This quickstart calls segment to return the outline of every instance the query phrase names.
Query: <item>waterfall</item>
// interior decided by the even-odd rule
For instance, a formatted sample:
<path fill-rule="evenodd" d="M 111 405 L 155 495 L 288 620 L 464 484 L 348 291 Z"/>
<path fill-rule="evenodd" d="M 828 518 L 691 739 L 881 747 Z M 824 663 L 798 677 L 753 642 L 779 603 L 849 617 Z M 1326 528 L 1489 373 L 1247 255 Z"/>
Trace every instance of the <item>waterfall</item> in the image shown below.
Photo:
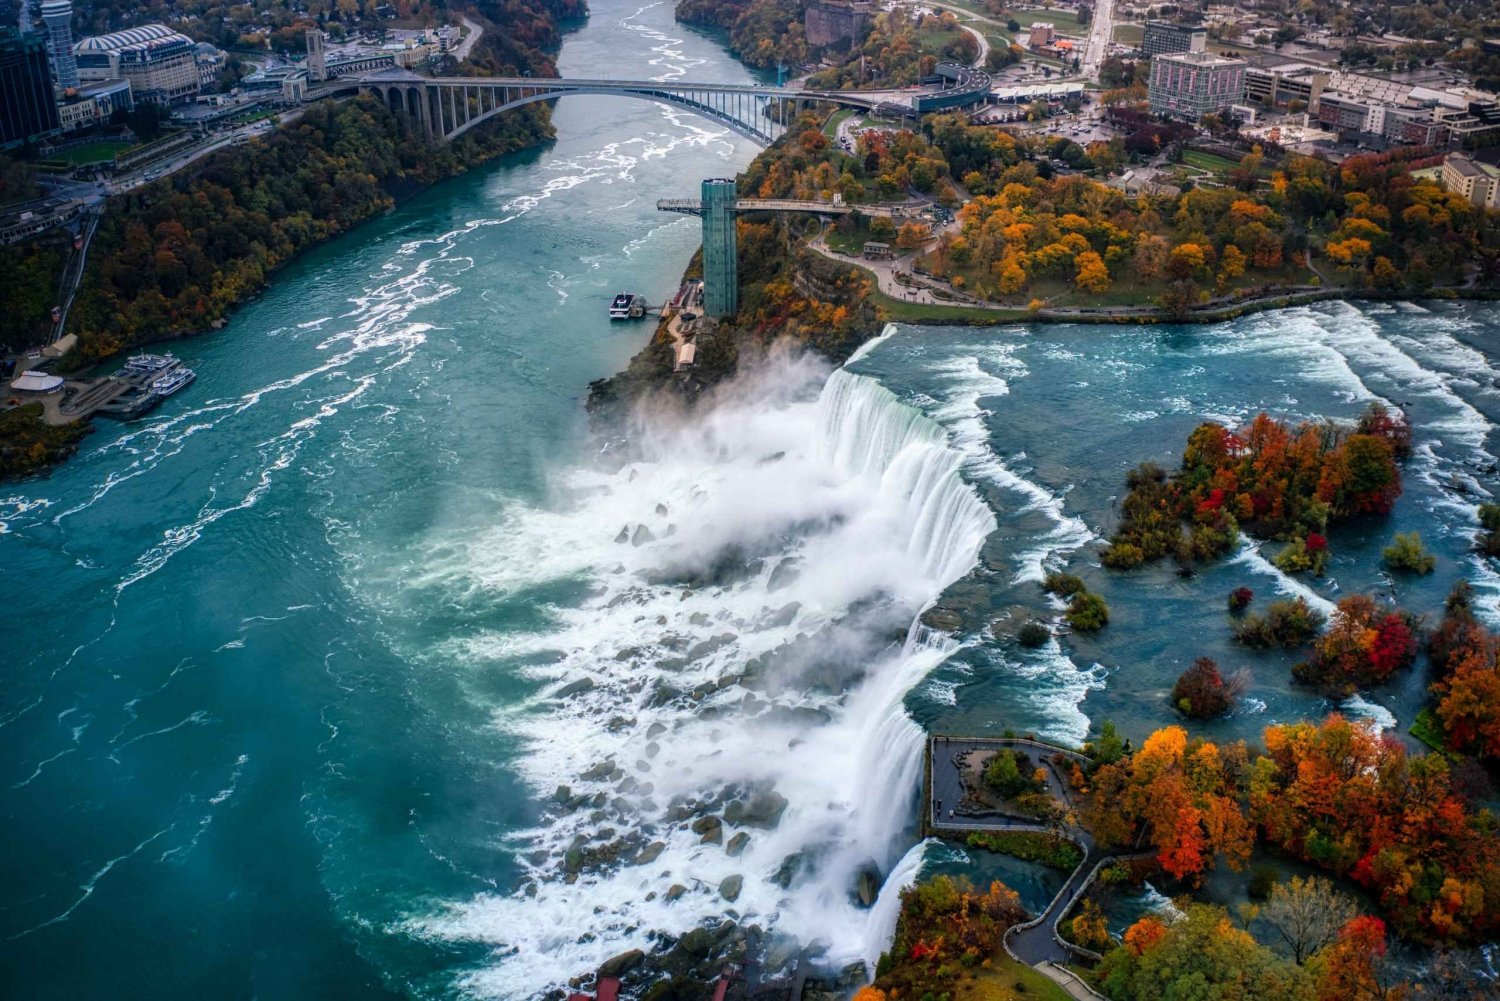
<path fill-rule="evenodd" d="M 916 882 L 929 845 L 934 843 L 934 839 L 927 839 L 912 846 L 901 858 L 885 882 L 874 905 L 869 913 L 863 957 L 872 976 L 879 957 L 887 948 L 893 936 L 899 915 L 901 893 Z"/>
<path fill-rule="evenodd" d="M 957 640 L 919 625 L 920 612 L 973 566 L 996 518 L 961 474 L 962 459 L 938 424 L 870 378 L 800 360 L 775 362 L 733 387 L 691 422 L 654 421 L 639 441 L 641 459 L 618 471 L 579 470 L 572 478 L 573 507 L 522 512 L 485 537 L 449 543 L 461 568 L 444 586 L 520 592 L 565 580 L 587 580 L 592 589 L 576 606 L 556 606 L 539 634 L 485 636 L 469 642 L 560 694 L 496 721 L 529 749 L 517 769 L 541 802 L 562 785 L 609 808 L 552 810 L 524 838 L 533 895 L 485 894 L 414 921 L 422 935 L 491 942 L 505 958 L 464 984 L 474 994 L 516 997 L 577 974 L 628 948 L 652 949 L 655 930 L 674 935 L 721 920 L 729 905 L 717 890 L 731 876 L 744 880 L 733 907 L 741 920 L 824 945 L 834 965 L 878 954 L 894 924 L 900 888 L 915 878 L 921 851 L 902 851 L 920 781 L 924 732 L 905 712 L 906 695 L 957 648 Z M 750 788 L 772 789 L 787 801 L 777 823 L 726 828 L 723 843 L 704 843 L 687 821 Z M 571 883 L 559 877 L 570 848 L 608 839 L 653 846 L 648 861 L 585 869 Z M 872 862 L 889 875 L 874 912 L 861 911 L 852 894 L 855 873 Z M 892 628 L 906 628 L 904 643 L 889 643 Z M 685 818 L 673 804 L 696 803 Z M 745 833 L 731 856 L 726 842 Z"/>

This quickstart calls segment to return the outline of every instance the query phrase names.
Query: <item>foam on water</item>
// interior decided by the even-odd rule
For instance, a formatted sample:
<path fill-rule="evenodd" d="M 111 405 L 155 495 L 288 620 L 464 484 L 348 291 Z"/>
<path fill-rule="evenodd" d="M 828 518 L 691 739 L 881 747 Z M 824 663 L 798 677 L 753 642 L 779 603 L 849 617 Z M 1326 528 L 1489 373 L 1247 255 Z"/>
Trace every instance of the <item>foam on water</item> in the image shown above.
<path fill-rule="evenodd" d="M 1239 550 L 1229 563 L 1245 566 L 1253 572 L 1273 578 L 1277 592 L 1290 597 L 1303 597 L 1311 607 L 1331 616 L 1336 604 L 1301 581 L 1281 571 L 1261 554 L 1259 544 L 1242 536 Z"/>
<path fill-rule="evenodd" d="M 1377 729 L 1383 731 L 1395 729 L 1398 721 L 1394 714 L 1387 708 L 1371 701 L 1361 693 L 1356 692 L 1339 703 L 1339 710 L 1348 717 L 1367 721 Z"/>
<path fill-rule="evenodd" d="M 539 695 L 524 706 L 496 710 L 496 725 L 525 744 L 517 769 L 543 801 L 562 783 L 576 796 L 602 795 L 606 818 L 590 821 L 589 810 L 554 809 L 507 845 L 523 858 L 531 893 L 479 895 L 409 919 L 417 934 L 491 944 L 499 960 L 465 979 L 465 989 L 486 996 L 524 997 L 586 970 L 626 948 L 650 948 L 653 929 L 677 935 L 724 914 L 719 884 L 733 874 L 745 881 L 733 908 L 742 918 L 823 946 L 830 962 L 846 962 L 878 953 L 893 896 L 867 915 L 851 900 L 852 875 L 869 859 L 899 883 L 914 874 L 921 852 L 900 853 L 920 772 L 922 732 L 906 713 L 903 700 L 958 644 L 913 622 L 914 614 L 972 566 L 995 518 L 960 474 L 965 462 L 939 426 L 868 377 L 787 360 L 759 381 L 728 390 L 717 407 L 694 412 L 690 423 L 656 420 L 642 428 L 639 459 L 616 472 L 578 471 L 564 485 L 574 503 L 516 511 L 501 529 L 478 539 L 441 541 L 421 587 L 515 593 L 550 582 L 577 580 L 592 590 L 579 607 L 553 607 L 551 626 L 520 645 L 553 653 L 518 665 L 506 638 L 491 637 L 498 662 L 555 694 L 561 685 L 588 679 L 593 687 L 564 700 Z M 670 805 L 752 788 L 774 788 L 788 803 L 775 829 L 744 827 L 750 839 L 739 858 L 699 839 Z M 647 844 L 661 845 L 653 862 L 587 867 L 571 885 L 560 876 L 567 851 L 620 843 L 626 860 Z M 673 883 L 688 888 L 674 903 L 664 899 Z M 904 643 L 887 639 L 897 623 L 906 625 Z M 790 867 L 788 887 L 772 877 Z"/>

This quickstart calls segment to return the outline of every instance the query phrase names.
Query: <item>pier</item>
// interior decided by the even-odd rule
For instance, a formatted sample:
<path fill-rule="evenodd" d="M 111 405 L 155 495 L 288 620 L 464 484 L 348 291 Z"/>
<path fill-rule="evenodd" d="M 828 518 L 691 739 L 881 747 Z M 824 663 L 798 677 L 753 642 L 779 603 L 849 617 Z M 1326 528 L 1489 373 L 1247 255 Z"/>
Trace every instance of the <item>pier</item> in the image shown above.
<path fill-rule="evenodd" d="M 171 364 L 152 372 L 134 373 L 121 370 L 103 377 L 87 379 L 66 379 L 55 389 L 45 392 L 29 392 L 8 388 L 5 402 L 19 405 L 39 403 L 43 406 L 42 420 L 51 425 L 62 425 L 97 416 L 121 420 L 138 418 L 156 407 L 164 398 L 153 391 L 152 382 L 184 367 L 182 363 L 174 359 Z"/>

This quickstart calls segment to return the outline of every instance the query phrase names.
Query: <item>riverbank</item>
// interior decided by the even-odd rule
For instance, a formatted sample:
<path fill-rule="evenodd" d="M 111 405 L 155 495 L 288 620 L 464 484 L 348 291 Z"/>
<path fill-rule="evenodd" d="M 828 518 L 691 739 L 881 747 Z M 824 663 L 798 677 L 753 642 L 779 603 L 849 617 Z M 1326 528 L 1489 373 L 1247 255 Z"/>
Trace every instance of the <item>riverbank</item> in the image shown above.
<path fill-rule="evenodd" d="M 188 170 L 109 199 L 68 322 L 77 347 L 56 364 L 61 372 L 76 372 L 135 348 L 222 328 L 232 312 L 268 287 L 275 274 L 301 254 L 382 215 L 434 185 L 501 157 L 554 139 L 549 106 L 528 105 L 436 148 L 372 97 L 308 107 L 298 120 L 248 145 L 218 152 Z M 522 35 L 556 44 L 559 18 L 582 11 L 579 5 L 556 3 L 506 13 L 511 18 L 530 17 L 526 32 L 486 31 L 474 49 L 472 69 L 498 73 L 525 67 L 555 75 L 551 58 L 521 42 Z M 29 475 L 62 461 L 73 449 L 33 449 L 37 432 L 17 418 L 0 430 L 0 453 L 35 457 L 5 464 L 0 479 Z M 0 320 L 0 343 L 29 344 L 50 327 L 45 296 L 22 297 L 32 307 Z M 0 252 L 0 263 L 29 264 L 42 260 L 27 244 Z"/>

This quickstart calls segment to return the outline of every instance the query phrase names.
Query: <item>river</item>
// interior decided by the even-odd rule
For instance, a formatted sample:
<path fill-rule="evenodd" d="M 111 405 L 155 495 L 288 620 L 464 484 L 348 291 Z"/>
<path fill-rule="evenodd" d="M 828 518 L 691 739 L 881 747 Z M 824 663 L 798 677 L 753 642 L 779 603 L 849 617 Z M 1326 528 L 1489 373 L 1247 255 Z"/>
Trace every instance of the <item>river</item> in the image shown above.
<path fill-rule="evenodd" d="M 668 295 L 698 241 L 696 220 L 657 214 L 654 203 L 748 164 L 751 145 L 681 112 L 604 98 L 568 97 L 556 108 L 557 143 L 444 184 L 289 267 L 222 332 L 174 346 L 200 379 L 145 421 L 103 427 L 55 474 L 0 491 L 0 591 L 7 670 L 0 702 L 1 966 L 9 997 L 525 997 L 556 986 L 616 953 L 733 913 L 822 948 L 829 963 L 873 958 L 889 934 L 896 891 L 923 863 L 954 864 L 954 850 L 916 847 L 910 834 L 923 731 L 1028 729 L 1073 742 L 1106 717 L 1137 739 L 1166 718 L 1165 689 L 1195 655 L 1245 662 L 1225 641 L 1223 594 L 1240 582 L 1266 594 L 1311 586 L 1318 601 L 1355 589 L 1395 590 L 1431 614 L 1456 576 L 1474 580 L 1492 617 L 1497 575 L 1467 551 L 1476 500 L 1494 480 L 1494 307 L 1322 305 L 1205 328 L 897 329 L 837 373 L 809 358 L 781 357 L 724 391 L 712 412 L 647 414 L 630 464 L 598 460 L 581 409 L 588 382 L 620 369 L 648 332 L 604 318 L 615 290 Z M 1254 549 L 1189 581 L 1164 570 L 1106 576 L 1088 544 L 1107 528 L 1129 464 L 1171 459 L 1196 422 L 1253 414 L 1351 418 L 1373 397 L 1410 405 L 1419 446 L 1395 517 L 1334 533 L 1331 578 L 1308 586 L 1279 576 Z M 563 75 L 750 80 L 715 39 L 673 24 L 670 6 L 599 2 L 558 59 Z M 1045 565 L 1083 572 L 1116 613 L 1103 634 L 1027 653 L 989 639 L 989 618 L 1014 607 L 1056 616 L 1035 582 Z M 1200 730 L 1224 738 L 1326 708 L 1289 685 L 1286 659 L 1260 655 L 1242 710 Z M 1409 584 L 1382 578 L 1375 555 L 1393 531 L 1417 528 L 1440 556 L 1439 573 Z M 1416 677 L 1346 706 L 1388 726 L 1408 723 L 1423 693 Z M 916 625 L 916 613 L 941 595 L 966 623 L 951 637 Z M 854 872 L 871 863 L 890 879 L 871 910 L 852 898 Z M 1034 906 L 1056 880 L 1014 865 L 1004 871 Z M 738 810 L 717 844 L 688 829 L 694 816 Z"/>

